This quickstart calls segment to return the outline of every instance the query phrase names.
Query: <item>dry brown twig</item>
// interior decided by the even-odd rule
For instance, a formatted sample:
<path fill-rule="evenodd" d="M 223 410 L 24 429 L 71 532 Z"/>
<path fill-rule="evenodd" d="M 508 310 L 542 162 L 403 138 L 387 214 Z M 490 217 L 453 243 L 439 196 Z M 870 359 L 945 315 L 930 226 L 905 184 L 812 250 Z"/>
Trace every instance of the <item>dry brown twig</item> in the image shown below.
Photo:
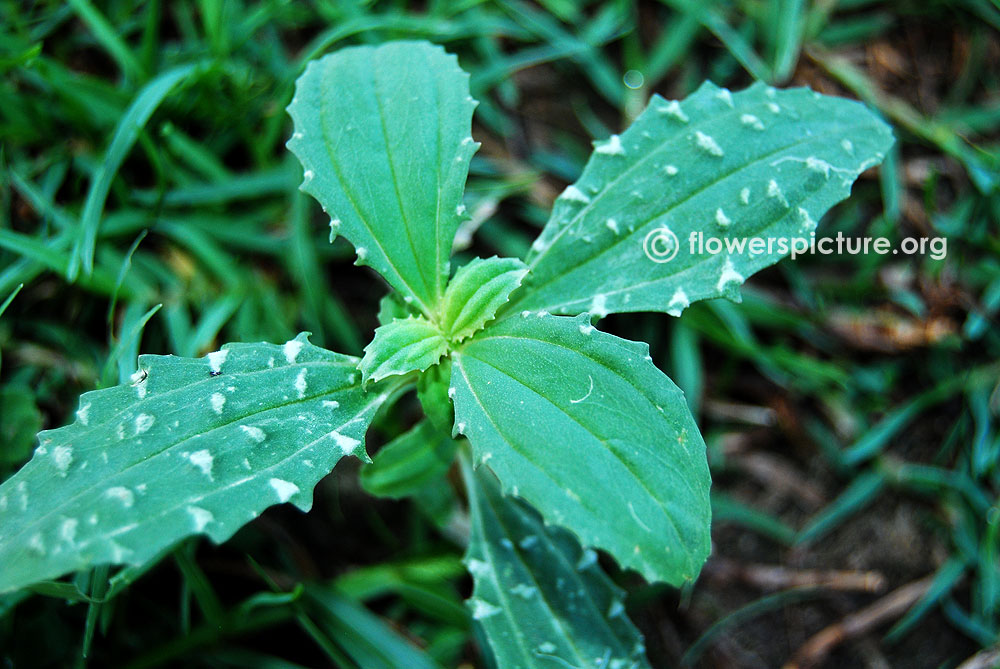
<path fill-rule="evenodd" d="M 823 629 L 805 642 L 792 656 L 782 669 L 803 669 L 816 666 L 837 646 L 844 641 L 859 637 L 884 623 L 897 617 L 903 613 L 926 593 L 933 581 L 932 575 L 898 588 L 867 607 L 849 615 L 840 621 Z"/>
<path fill-rule="evenodd" d="M 724 558 L 712 558 L 705 567 L 705 576 L 711 579 L 721 581 L 738 581 L 766 591 L 774 591 L 795 588 L 821 588 L 839 591 L 857 591 L 874 593 L 881 592 L 885 587 L 885 577 L 876 571 L 799 569 L 792 569 L 781 566 L 746 564 Z"/>

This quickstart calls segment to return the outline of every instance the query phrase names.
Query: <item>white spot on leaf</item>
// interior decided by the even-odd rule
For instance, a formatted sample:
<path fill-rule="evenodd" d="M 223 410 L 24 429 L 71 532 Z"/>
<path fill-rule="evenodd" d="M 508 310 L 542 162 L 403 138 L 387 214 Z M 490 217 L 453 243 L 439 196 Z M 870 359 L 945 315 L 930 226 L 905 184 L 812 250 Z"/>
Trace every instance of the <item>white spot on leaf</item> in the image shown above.
<path fill-rule="evenodd" d="M 188 506 L 186 509 L 187 513 L 190 515 L 195 532 L 202 532 L 208 524 L 214 520 L 214 515 L 208 510 L 195 506 Z"/>
<path fill-rule="evenodd" d="M 70 446 L 61 445 L 54 448 L 52 452 L 52 458 L 55 466 L 61 477 L 67 476 L 68 471 L 73 461 L 73 452 Z"/>
<path fill-rule="evenodd" d="M 690 305 L 689 299 L 685 292 L 682 288 L 677 288 L 674 293 L 668 305 L 667 313 L 672 316 L 679 317 L 684 309 Z"/>
<path fill-rule="evenodd" d="M 130 381 L 135 388 L 139 399 L 144 399 L 147 394 L 147 389 L 148 373 L 144 370 L 140 369 L 131 375 Z"/>
<path fill-rule="evenodd" d="M 307 388 L 306 374 L 307 370 L 304 368 L 299 371 L 294 384 L 299 399 L 304 399 Z"/>
<path fill-rule="evenodd" d="M 620 138 L 617 134 L 612 134 L 607 142 L 596 147 L 595 152 L 600 154 L 609 155 L 625 155 L 624 149 L 621 143 Z"/>
<path fill-rule="evenodd" d="M 210 396 L 210 401 L 213 411 L 217 414 L 221 415 L 224 406 L 226 401 L 226 397 L 220 393 L 216 392 Z"/>
<path fill-rule="evenodd" d="M 602 318 L 608 315 L 609 311 L 607 309 L 607 298 L 605 294 L 596 294 L 594 297 L 590 306 L 589 311 L 592 315 Z"/>
<path fill-rule="evenodd" d="M 731 221 L 725 213 L 722 208 L 717 208 L 715 215 L 715 220 L 718 225 L 723 228 L 728 227 L 731 223 Z"/>
<path fill-rule="evenodd" d="M 107 489 L 104 494 L 108 498 L 116 500 L 121 503 L 124 508 L 131 508 L 134 503 L 134 493 L 126 487 L 120 486 L 116 486 Z"/>
<path fill-rule="evenodd" d="M 155 422 L 155 417 L 149 414 L 142 413 L 135 417 L 135 431 L 137 435 L 146 433 L 152 427 Z"/>
<path fill-rule="evenodd" d="M 188 455 L 187 458 L 194 466 L 201 470 L 202 474 L 212 479 L 212 472 L 214 459 L 210 452 L 206 449 L 202 449 Z"/>
<path fill-rule="evenodd" d="M 476 598 L 471 600 L 472 606 L 472 617 L 476 620 L 481 620 L 494 615 L 501 613 L 502 609 L 487 602 L 481 599 Z"/>
<path fill-rule="evenodd" d="M 479 578 L 491 575 L 493 571 L 489 564 L 483 561 L 473 558 L 468 561 L 467 566 L 468 570 L 474 577 Z"/>
<path fill-rule="evenodd" d="M 773 179 L 769 181 L 767 189 L 767 196 L 773 199 L 777 199 L 783 206 L 788 207 L 789 205 L 787 200 L 783 192 L 775 180 Z"/>
<path fill-rule="evenodd" d="M 725 154 L 723 150 L 718 144 L 713 137 L 700 131 L 696 131 L 695 136 L 697 146 L 709 154 L 716 157 L 721 157 Z"/>
<path fill-rule="evenodd" d="M 523 583 L 522 583 L 510 588 L 511 594 L 518 596 L 526 600 L 529 600 L 537 594 L 537 588 Z"/>
<path fill-rule="evenodd" d="M 354 450 L 362 443 L 357 439 L 343 434 L 335 430 L 328 435 L 333 439 L 335 444 L 339 447 L 344 455 L 348 455 L 353 454 Z"/>
<path fill-rule="evenodd" d="M 576 187 L 575 185 L 570 185 L 561 194 L 558 199 L 561 199 L 586 204 L 590 202 L 590 198 Z"/>
<path fill-rule="evenodd" d="M 221 369 L 228 355 L 229 351 L 227 350 L 221 350 L 207 354 L 210 370 L 213 374 L 217 374 L 221 372 Z"/>
<path fill-rule="evenodd" d="M 667 101 L 655 108 L 660 113 L 670 116 L 683 123 L 687 123 L 689 119 L 682 109 L 678 101 L 675 100 Z"/>
<path fill-rule="evenodd" d="M 277 495 L 281 503 L 285 503 L 289 501 L 291 497 L 300 492 L 299 487 L 293 483 L 277 478 L 273 478 L 268 482 Z"/>
<path fill-rule="evenodd" d="M 294 364 L 299 354 L 303 347 L 303 342 L 296 340 L 289 340 L 283 346 L 283 353 L 288 364 Z"/>
<path fill-rule="evenodd" d="M 62 521 L 59 532 L 61 540 L 66 543 L 72 545 L 75 543 L 75 538 L 77 529 L 79 522 L 75 519 L 71 519 L 67 518 Z"/>
<path fill-rule="evenodd" d="M 728 285 L 735 284 L 742 284 L 745 279 L 735 268 L 730 258 L 727 258 L 724 265 L 716 286 L 718 291 L 723 291 Z"/>
<path fill-rule="evenodd" d="M 29 549 L 41 556 L 45 556 L 46 551 L 41 534 L 35 533 L 29 540 L 27 545 Z"/>
<path fill-rule="evenodd" d="M 266 433 L 261 428 L 248 425 L 241 425 L 240 428 L 248 437 L 257 443 L 262 443 L 266 438 Z"/>

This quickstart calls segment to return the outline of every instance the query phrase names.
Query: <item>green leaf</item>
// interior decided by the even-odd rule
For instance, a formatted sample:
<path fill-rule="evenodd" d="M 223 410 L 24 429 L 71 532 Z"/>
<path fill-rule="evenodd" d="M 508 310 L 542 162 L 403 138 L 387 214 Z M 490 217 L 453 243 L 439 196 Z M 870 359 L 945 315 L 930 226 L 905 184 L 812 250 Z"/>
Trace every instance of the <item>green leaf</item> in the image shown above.
<path fill-rule="evenodd" d="M 586 315 L 575 318 L 533 315 L 505 319 L 480 332 L 452 355 L 451 383 L 456 415 L 455 431 L 469 437 L 479 463 L 487 462 L 509 494 L 520 496 L 541 510 L 548 521 L 572 529 L 584 545 L 607 549 L 622 565 L 636 569 L 648 579 L 678 584 L 694 579 L 709 552 L 709 477 L 704 444 L 680 390 L 650 362 L 647 345 L 623 340 L 592 328 Z"/>
<path fill-rule="evenodd" d="M 602 571 L 592 550 L 583 550 L 568 532 L 546 525 L 532 508 L 516 499 L 502 496 L 493 476 L 481 468 L 476 474 L 463 462 L 470 503 L 471 535 L 465 562 L 474 579 L 474 591 L 469 603 L 474 618 L 483 627 L 499 667 L 647 667 L 642 636 L 625 615 L 624 594 Z"/>
<path fill-rule="evenodd" d="M 389 376 L 424 370 L 438 362 L 448 349 L 448 344 L 436 326 L 421 317 L 412 317 L 393 321 L 376 329 L 374 338 L 364 350 L 365 354 L 359 366 L 365 383 L 381 380 Z"/>
<path fill-rule="evenodd" d="M 375 47 L 349 47 L 310 63 L 297 82 L 296 94 L 288 108 L 296 130 L 287 145 L 296 155 L 306 171 L 302 189 L 314 196 L 331 217 L 331 229 L 343 235 L 356 247 L 359 263 L 373 268 L 404 296 L 410 296 L 422 313 L 429 316 L 444 291 L 455 232 L 464 213 L 462 199 L 470 158 L 478 146 L 471 137 L 471 116 L 476 103 L 469 95 L 468 75 L 459 68 L 455 57 L 425 42 L 394 42 Z"/>
<path fill-rule="evenodd" d="M 400 667 L 411 669 L 434 669 L 440 666 L 435 660 L 397 632 L 390 624 L 374 614 L 359 603 L 348 598 L 333 589 L 314 585 L 306 587 L 306 601 L 308 609 L 319 625 L 354 661 L 358 667 L 369 669 L 390 669 Z"/>
<path fill-rule="evenodd" d="M 494 257 L 487 259 L 476 258 L 458 270 L 448 285 L 444 298 L 441 321 L 443 330 L 451 341 L 461 341 L 483 328 L 485 324 L 494 318 L 499 308 L 508 301 L 510 296 L 520 285 L 523 278 L 528 272 L 527 267 L 519 259 Z"/>
<path fill-rule="evenodd" d="M 364 488 L 373 495 L 398 499 L 410 495 L 442 477 L 449 470 L 458 444 L 448 433 L 439 431 L 431 421 L 425 419 L 381 448 L 375 456 L 372 463 L 361 470 L 361 482 Z"/>
<path fill-rule="evenodd" d="M 448 391 L 450 384 L 450 359 L 445 358 L 441 363 L 427 370 L 419 376 L 417 383 L 417 396 L 425 415 L 440 431 L 449 432 L 454 424 L 454 410 Z"/>
<path fill-rule="evenodd" d="M 550 220 L 527 256 L 530 274 L 506 313 L 538 309 L 568 315 L 588 311 L 599 317 L 615 312 L 662 311 L 676 315 L 696 300 L 725 296 L 735 299 L 745 278 L 790 253 L 773 242 L 771 250 L 757 254 L 724 248 L 716 255 L 690 243 L 693 233 L 720 239 L 799 237 L 808 240 L 819 219 L 831 206 L 847 197 L 859 173 L 880 162 L 893 142 L 891 129 L 864 105 L 850 100 L 825 96 L 802 88 L 779 91 L 759 83 L 735 95 L 708 82 L 682 103 L 656 97 L 626 132 L 598 144 L 580 179 L 557 198 Z"/>
<path fill-rule="evenodd" d="M 395 291 L 392 291 L 380 299 L 377 317 L 378 325 L 386 325 L 397 319 L 405 319 L 412 316 L 419 316 L 420 314 L 413 311 Z"/>
<path fill-rule="evenodd" d="M 333 353 L 309 344 L 304 334 L 285 344 L 230 344 L 202 359 L 142 355 L 132 383 L 83 394 L 74 424 L 39 434 L 39 445 L 31 461 L 0 488 L 0 593 L 99 564 L 141 565 L 178 540 L 200 532 L 221 543 L 269 506 L 290 501 L 303 511 L 311 508 L 313 487 L 346 454 L 368 460 L 362 441 L 370 419 L 387 395 L 367 394 L 360 388 L 355 358 Z"/>

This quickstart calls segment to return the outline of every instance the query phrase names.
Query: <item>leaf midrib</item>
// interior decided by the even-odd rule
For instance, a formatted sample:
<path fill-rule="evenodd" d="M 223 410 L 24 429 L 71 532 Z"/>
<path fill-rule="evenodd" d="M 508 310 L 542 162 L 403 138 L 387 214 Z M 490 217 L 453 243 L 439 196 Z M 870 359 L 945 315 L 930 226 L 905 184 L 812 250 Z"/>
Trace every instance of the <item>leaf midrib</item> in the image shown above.
<path fill-rule="evenodd" d="M 517 560 L 522 566 L 528 577 L 534 585 L 539 598 L 550 615 L 545 617 L 568 644 L 576 657 L 580 660 L 580 667 L 585 666 L 585 657 L 572 636 L 567 632 L 545 593 L 532 570 L 521 557 L 518 549 L 511 549 L 517 556 Z M 512 600 L 506 588 L 502 587 L 497 576 L 496 569 L 497 560 L 491 556 L 495 553 L 495 546 L 487 539 L 482 517 L 480 517 L 480 530 L 484 539 L 483 543 L 484 553 L 488 553 L 491 557 L 492 570 L 491 579 L 504 604 L 503 609 L 515 629 L 519 627 L 515 620 L 510 606 L 506 604 Z M 500 514 L 493 508 L 488 492 L 484 491 L 480 494 L 494 518 L 497 525 L 504 534 L 510 535 L 505 525 L 500 519 Z M 518 645 L 524 650 L 524 656 L 530 658 L 531 654 L 526 645 L 522 641 L 519 635 L 515 634 L 519 641 Z M 602 616 L 598 615 L 599 619 L 606 623 Z M 548 536 L 542 539 L 548 543 Z M 511 505 L 515 503 L 512 498 Z"/>
<path fill-rule="evenodd" d="M 551 345 L 582 356 L 604 368 L 633 388 L 649 403 L 649 407 L 666 420 L 665 416 L 657 410 L 656 400 L 645 393 L 645 388 L 634 384 L 615 369 L 599 358 L 594 357 L 585 351 L 552 341 L 529 337 L 506 334 L 502 335 L 494 334 L 488 334 L 469 343 L 469 347 L 478 342 L 483 342 L 490 339 L 510 339 Z M 672 467 L 670 461 L 663 461 L 656 450 L 646 450 L 651 455 L 661 463 L 677 471 L 676 467 Z M 472 354 L 472 357 L 496 369 L 501 373 L 508 376 L 516 381 L 521 382 L 505 371 L 500 369 Z M 649 363 L 658 374 L 664 374 L 656 366 Z M 610 334 L 595 330 L 602 335 L 612 337 Z M 684 472 L 679 472 L 684 480 L 688 479 Z M 561 410 L 563 410 L 547 398 L 545 399 Z M 553 316 L 557 318 L 571 318 L 569 317 Z M 532 389 L 536 393 L 545 398 L 545 396 Z M 469 354 L 464 348 L 462 353 Z M 531 387 L 521 383 L 527 387 Z M 683 401 L 683 397 L 679 398 Z"/>
<path fill-rule="evenodd" d="M 632 477 L 655 503 L 674 531 L 679 546 L 684 544 L 683 537 L 672 515 L 661 500 L 655 495 L 648 485 L 625 460 L 618 457 L 607 441 L 594 433 L 576 417 L 568 413 L 559 405 L 535 388 L 508 372 L 497 367 L 491 363 L 473 355 L 471 357 L 488 366 L 530 391 L 556 409 L 579 426 L 592 437 L 612 455 Z M 600 521 L 600 516 L 596 516 L 582 501 L 588 497 L 580 496 L 580 500 L 571 500 Z M 559 483 L 550 478 L 559 490 L 563 489 Z M 505 437 L 504 438 L 514 451 L 513 443 Z M 678 478 L 687 483 L 687 477 L 682 475 Z M 678 471 L 675 467 L 671 467 L 674 471 Z"/>
<path fill-rule="evenodd" d="M 404 279 L 400 270 L 395 266 L 385 248 L 362 213 L 354 193 L 348 187 L 343 177 L 343 172 L 338 161 L 334 156 L 334 151 L 324 120 L 326 116 L 326 93 L 328 89 L 321 85 L 319 99 L 320 112 L 319 125 L 325 151 L 339 183 L 357 218 L 367 233 L 370 239 L 375 243 L 388 266 L 398 279 L 400 283 L 419 304 L 422 312 L 426 315 L 430 313 L 430 309 L 415 292 L 408 282 Z"/>
<path fill-rule="evenodd" d="M 392 179 L 393 191 L 396 197 L 398 208 L 405 232 L 410 251 L 425 291 L 428 290 L 427 278 L 423 271 L 418 252 L 414 243 L 409 217 L 400 191 L 399 182 L 394 159 L 394 154 L 390 149 L 388 133 L 386 125 L 385 112 L 382 99 L 379 93 L 379 67 L 371 67 L 372 79 L 372 88 L 378 113 L 380 129 L 385 149 L 386 162 Z M 427 317 L 431 320 L 431 313 Z M 436 194 L 440 195 L 439 188 Z M 419 300 L 425 306 L 423 300 Z"/>
<path fill-rule="evenodd" d="M 709 189 L 725 181 L 744 170 L 754 168 L 760 163 L 781 152 L 809 144 L 837 131 L 833 129 L 825 133 L 810 136 L 761 155 L 751 162 L 742 164 L 697 188 L 688 195 L 671 204 L 666 208 L 636 225 L 634 230 L 640 230 L 654 220 L 668 214 Z M 555 246 L 558 240 L 592 207 L 626 174 L 639 165 L 650 159 L 666 148 L 666 141 L 656 150 L 646 154 L 623 172 L 618 178 L 608 183 L 598 196 L 582 208 L 562 226 L 543 252 L 534 258 L 530 266 L 534 270 L 540 262 Z M 498 320 L 509 318 L 516 311 L 515 307 L 527 298 L 537 294 L 564 275 L 560 273 L 553 273 L 538 284 L 527 284 L 524 291 L 520 291 L 520 297 L 508 303 Z M 616 236 L 612 242 L 597 251 L 579 264 L 590 263 L 622 243 L 636 240 L 635 232 L 624 235 Z M 692 264 L 678 269 L 682 271 L 696 267 L 701 263 L 716 256 L 701 256 Z M 554 309 L 559 307 L 544 304 L 542 308 Z M 674 139 L 678 135 L 673 135 L 670 139 Z"/>

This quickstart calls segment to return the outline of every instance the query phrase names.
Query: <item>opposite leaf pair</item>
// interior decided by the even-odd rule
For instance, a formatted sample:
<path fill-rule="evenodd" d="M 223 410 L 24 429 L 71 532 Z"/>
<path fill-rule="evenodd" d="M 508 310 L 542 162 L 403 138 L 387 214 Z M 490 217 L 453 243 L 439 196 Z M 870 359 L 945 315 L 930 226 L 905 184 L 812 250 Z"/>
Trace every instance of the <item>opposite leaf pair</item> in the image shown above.
<path fill-rule="evenodd" d="M 457 344 L 481 330 L 520 285 L 528 270 L 522 262 L 516 259 L 494 257 L 489 259 L 475 259 L 460 269 L 449 283 L 440 304 L 436 306 L 430 317 L 411 314 L 401 319 L 396 318 L 376 329 L 374 339 L 365 350 L 366 354 L 360 365 L 364 381 L 379 381 L 390 376 L 425 370 L 434 365 Z"/>

